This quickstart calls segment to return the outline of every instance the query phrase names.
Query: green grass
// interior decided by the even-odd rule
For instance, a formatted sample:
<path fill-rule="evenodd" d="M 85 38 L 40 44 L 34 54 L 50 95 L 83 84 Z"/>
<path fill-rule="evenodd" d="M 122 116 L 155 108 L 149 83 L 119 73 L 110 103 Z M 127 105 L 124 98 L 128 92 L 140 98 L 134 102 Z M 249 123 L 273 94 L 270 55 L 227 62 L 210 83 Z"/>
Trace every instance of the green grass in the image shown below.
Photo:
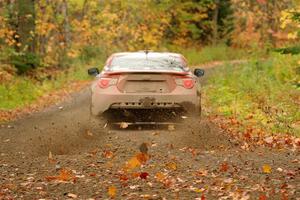
<path fill-rule="evenodd" d="M 12 81 L 0 85 L 0 110 L 10 110 L 24 107 L 34 102 L 43 95 L 55 90 L 63 88 L 66 85 L 74 81 L 83 80 L 87 80 L 91 78 L 87 74 L 87 69 L 91 66 L 98 66 L 101 61 L 97 61 L 93 60 L 89 64 L 81 62 L 82 61 L 78 60 L 73 62 L 71 67 L 68 73 L 61 73 L 54 78 L 56 79 L 51 80 L 47 80 L 40 82 L 29 78 L 25 76 L 18 76 L 14 77 Z"/>
<path fill-rule="evenodd" d="M 189 65 L 193 66 L 197 65 L 214 61 L 227 61 L 232 60 L 247 59 L 254 56 L 258 54 L 264 55 L 264 51 L 263 50 L 259 51 L 255 49 L 254 49 L 247 51 L 241 49 L 229 47 L 225 45 L 218 45 L 216 46 L 208 46 L 201 49 L 194 48 L 190 48 L 186 49 L 178 47 L 173 46 L 169 46 L 168 49 L 171 51 L 178 52 L 184 55 L 188 61 Z"/>
<path fill-rule="evenodd" d="M 248 121 L 244 119 L 252 116 L 251 122 L 255 121 L 256 126 L 266 130 L 271 133 L 287 133 L 300 136 L 299 121 L 300 121 L 299 102 L 300 98 L 299 77 L 299 64 L 300 56 L 272 54 L 267 60 L 262 61 L 252 60 L 247 63 L 238 65 L 227 65 L 217 69 L 215 74 L 211 77 L 208 85 L 204 88 L 207 98 L 209 106 L 212 108 L 213 112 L 221 114 L 227 117 L 234 117 L 242 121 L 247 125 Z"/>

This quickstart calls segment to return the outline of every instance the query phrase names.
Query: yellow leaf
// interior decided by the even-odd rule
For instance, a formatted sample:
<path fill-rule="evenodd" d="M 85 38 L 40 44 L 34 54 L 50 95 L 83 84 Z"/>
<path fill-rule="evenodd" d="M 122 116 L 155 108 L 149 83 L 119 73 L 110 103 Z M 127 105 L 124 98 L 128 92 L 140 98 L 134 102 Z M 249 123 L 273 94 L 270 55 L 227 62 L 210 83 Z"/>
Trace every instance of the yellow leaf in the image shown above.
<path fill-rule="evenodd" d="M 262 168 L 264 173 L 271 173 L 272 170 L 270 166 L 266 164 L 265 166 L 264 164 Z"/>
<path fill-rule="evenodd" d="M 197 193 L 201 193 L 205 191 L 205 189 L 203 188 L 199 188 L 201 189 L 197 188 L 193 190 Z"/>
<path fill-rule="evenodd" d="M 139 160 L 138 161 L 137 157 L 134 157 L 132 158 L 127 162 L 125 167 L 127 170 L 131 170 L 140 166 L 141 164 Z"/>
<path fill-rule="evenodd" d="M 163 173 L 159 172 L 158 172 L 155 177 L 156 177 L 157 180 L 161 182 L 165 180 L 166 177 Z"/>
<path fill-rule="evenodd" d="M 110 197 L 111 198 L 115 198 L 116 194 L 116 187 L 114 186 L 110 186 L 108 189 L 108 194 Z"/>
<path fill-rule="evenodd" d="M 172 162 L 173 163 L 169 163 L 165 166 L 168 166 L 166 167 L 172 170 L 177 170 L 177 166 L 176 163 Z"/>

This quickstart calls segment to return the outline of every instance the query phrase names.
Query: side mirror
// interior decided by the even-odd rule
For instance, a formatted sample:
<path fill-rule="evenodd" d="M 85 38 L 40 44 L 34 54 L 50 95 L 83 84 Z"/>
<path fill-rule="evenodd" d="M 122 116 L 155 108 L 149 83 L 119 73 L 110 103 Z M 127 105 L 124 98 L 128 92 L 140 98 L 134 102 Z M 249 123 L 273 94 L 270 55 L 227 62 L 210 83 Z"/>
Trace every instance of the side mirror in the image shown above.
<path fill-rule="evenodd" d="M 203 69 L 199 69 L 197 67 L 194 71 L 194 75 L 198 77 L 200 77 L 204 76 L 205 72 Z"/>
<path fill-rule="evenodd" d="M 98 68 L 92 68 L 88 69 L 88 74 L 92 76 L 95 76 L 99 74 L 99 72 Z"/>

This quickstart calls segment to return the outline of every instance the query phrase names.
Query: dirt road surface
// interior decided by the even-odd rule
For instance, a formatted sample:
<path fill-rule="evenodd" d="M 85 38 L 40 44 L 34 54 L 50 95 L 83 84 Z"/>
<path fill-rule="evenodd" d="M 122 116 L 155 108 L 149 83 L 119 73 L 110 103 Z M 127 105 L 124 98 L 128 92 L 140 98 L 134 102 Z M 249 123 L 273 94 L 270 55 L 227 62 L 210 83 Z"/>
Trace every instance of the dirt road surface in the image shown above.
<path fill-rule="evenodd" d="M 246 149 L 241 148 L 242 142 L 232 139 L 205 118 L 200 119 L 188 119 L 184 125 L 175 128 L 157 127 L 146 127 L 126 129 L 111 129 L 100 126 L 90 126 L 89 119 L 89 90 L 86 89 L 76 94 L 68 101 L 22 119 L 1 126 L 0 131 L 0 199 L 157 199 L 300 199 L 300 159 L 298 151 L 273 149 L 264 147 L 258 148 L 250 147 Z"/>

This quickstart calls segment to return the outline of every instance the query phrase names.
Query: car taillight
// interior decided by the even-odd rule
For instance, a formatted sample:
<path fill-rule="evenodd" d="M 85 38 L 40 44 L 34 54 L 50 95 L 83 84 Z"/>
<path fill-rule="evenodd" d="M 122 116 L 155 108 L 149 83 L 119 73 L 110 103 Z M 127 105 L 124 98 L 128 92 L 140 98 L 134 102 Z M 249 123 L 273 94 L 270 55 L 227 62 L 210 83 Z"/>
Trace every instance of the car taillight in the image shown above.
<path fill-rule="evenodd" d="M 183 79 L 183 86 L 188 89 L 190 89 L 194 87 L 194 80 L 190 79 Z"/>
<path fill-rule="evenodd" d="M 98 86 L 103 89 L 107 88 L 112 85 L 116 85 L 118 80 L 119 79 L 115 77 L 111 78 L 103 77 L 99 79 L 98 82 Z"/>
<path fill-rule="evenodd" d="M 182 86 L 187 89 L 192 89 L 194 87 L 195 83 L 195 81 L 193 79 L 189 78 L 178 78 L 176 79 L 175 80 L 176 84 Z"/>

